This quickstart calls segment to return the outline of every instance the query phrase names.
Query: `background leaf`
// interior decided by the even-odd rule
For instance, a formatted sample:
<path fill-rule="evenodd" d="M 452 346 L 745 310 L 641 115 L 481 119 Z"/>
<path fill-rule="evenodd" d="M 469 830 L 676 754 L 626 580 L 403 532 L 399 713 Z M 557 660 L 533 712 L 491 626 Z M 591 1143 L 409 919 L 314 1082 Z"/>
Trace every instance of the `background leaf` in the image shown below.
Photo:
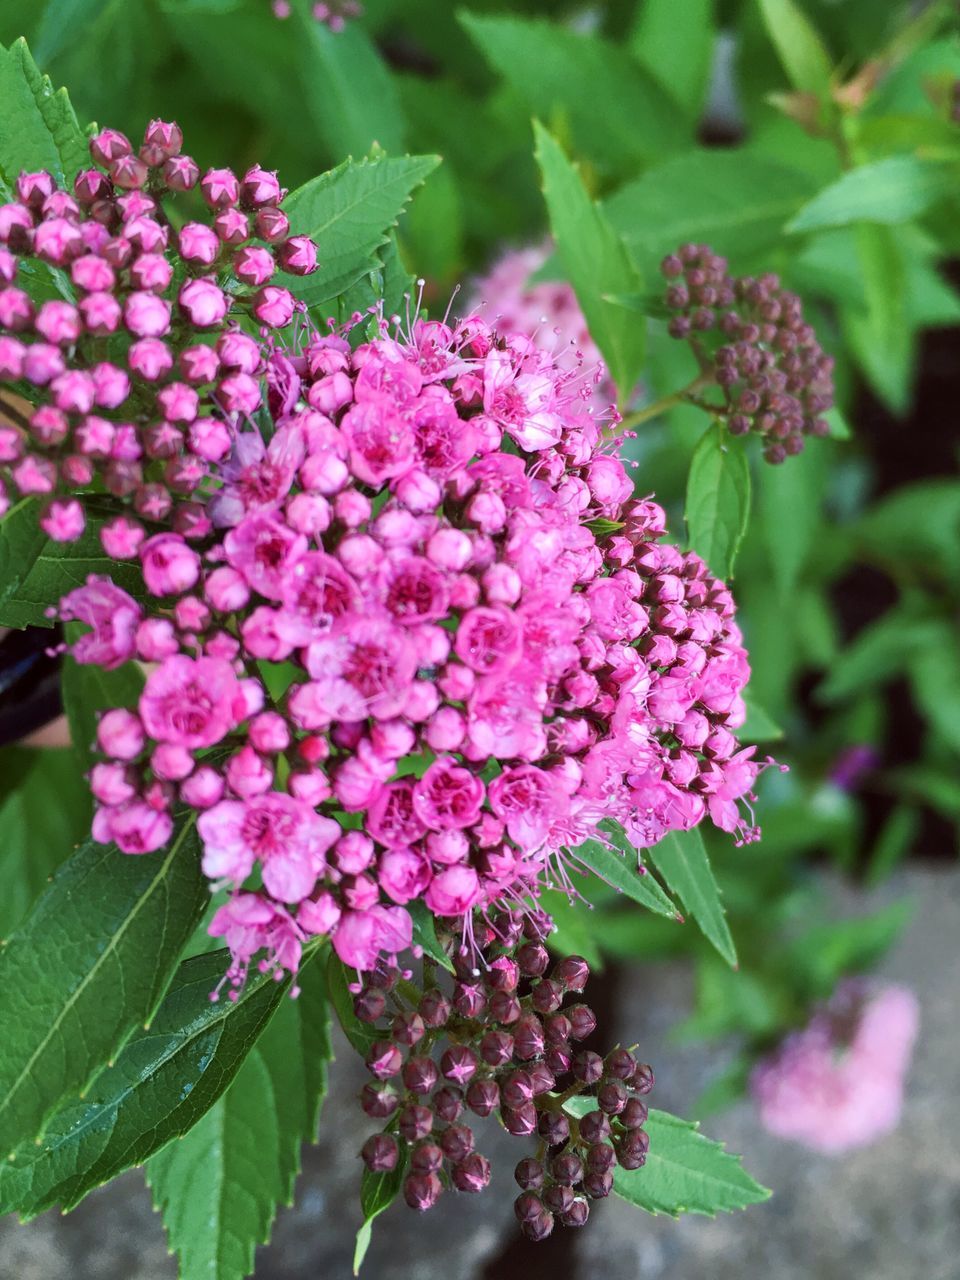
<path fill-rule="evenodd" d="M 611 171 L 632 171 L 638 163 L 666 155 L 683 145 L 688 136 L 687 127 L 675 101 L 643 66 L 615 45 L 597 36 L 578 33 L 558 24 L 531 19 L 462 13 L 459 18 L 488 61 L 523 99 L 532 113 L 550 120 L 563 120 L 571 130 L 576 151 Z"/>
<path fill-rule="evenodd" d="M 885 224 L 906 222 L 923 214 L 941 199 L 956 191 L 957 176 L 943 165 L 910 156 L 892 156 L 872 163 L 862 165 L 845 173 L 833 184 L 822 191 L 800 210 L 786 228 L 788 232 L 798 233 L 843 226 L 862 221 Z"/>
<path fill-rule="evenodd" d="M 177 1141 L 170 1143 L 147 1162 L 146 1173 L 156 1207 L 161 1211 L 170 1244 L 179 1257 L 182 1274 L 218 1280 L 240 1280 L 253 1272 L 255 1245 L 268 1242 L 278 1204 L 291 1204 L 300 1162 L 300 1144 L 314 1139 L 319 1111 L 327 1086 L 327 1065 L 332 1057 L 323 966 L 314 961 L 306 963 L 297 979 L 302 990 L 296 1000 L 285 999 L 249 1053 L 232 1084 L 204 1116 Z"/>
<path fill-rule="evenodd" d="M 670 889 L 676 893 L 686 910 L 696 921 L 703 933 L 730 965 L 736 965 L 737 957 L 718 889 L 707 855 L 702 836 L 698 828 L 671 832 L 649 849 L 649 856 Z"/>
<path fill-rule="evenodd" d="M 135 857 L 89 839 L 61 868 L 32 911 L 0 951 L 0 1023 L 5 1031 L 0 1043 L 0 1130 L 4 1154 L 23 1141 L 32 1142 L 41 1132 L 47 1116 L 67 1098 L 82 1090 L 125 1042 L 134 1026 L 150 1020 L 173 974 L 179 955 L 207 903 L 207 893 L 199 870 L 199 848 L 193 818 L 181 823 L 167 850 Z"/>
<path fill-rule="evenodd" d="M 749 518 L 751 488 L 749 464 L 744 450 L 734 441 L 721 423 L 716 423 L 703 436 L 693 455 L 687 481 L 685 516 L 691 547 L 703 558 L 718 577 L 726 579 L 732 576 L 736 557 L 746 531 Z"/>
<path fill-rule="evenodd" d="M 67 654 L 62 661 L 61 688 L 64 709 L 69 723 L 72 748 L 82 768 L 87 771 L 96 760 L 95 746 L 96 730 L 99 713 L 111 708 L 136 706 L 144 683 L 143 672 L 136 662 L 129 662 L 109 671 L 92 664 L 80 664 Z M 67 628 L 68 640 L 73 632 L 78 633 L 87 629 L 71 623 Z"/>
<path fill-rule="evenodd" d="M 622 402 L 628 399 L 641 370 L 645 346 L 645 325 L 627 310 L 605 300 L 603 295 L 630 293 L 639 283 L 625 248 L 586 191 L 577 172 L 553 137 L 540 124 L 535 122 L 536 152 L 550 221 L 563 269 L 574 289 L 593 338 L 603 354 Z"/>
<path fill-rule="evenodd" d="M 760 11 L 769 37 L 778 54 L 790 81 L 796 89 L 812 93 L 823 99 L 829 92 L 832 73 L 830 57 L 818 33 L 795 0 L 759 0 Z"/>
<path fill-rule="evenodd" d="M 0 749 L 0 875 L 4 891 L 0 896 L 0 939 L 6 938 L 27 912 L 59 864 L 67 858 L 89 829 L 91 806 L 89 788 L 72 752 L 64 749 L 37 750 L 20 747 Z"/>

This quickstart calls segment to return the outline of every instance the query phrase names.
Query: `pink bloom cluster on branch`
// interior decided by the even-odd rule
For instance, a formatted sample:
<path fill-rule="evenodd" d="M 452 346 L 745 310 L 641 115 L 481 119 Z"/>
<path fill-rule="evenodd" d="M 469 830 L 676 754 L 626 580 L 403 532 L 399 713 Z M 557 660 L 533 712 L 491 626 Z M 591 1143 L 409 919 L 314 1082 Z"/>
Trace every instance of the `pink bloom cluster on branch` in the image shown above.
<path fill-rule="evenodd" d="M 903 1103 L 904 1083 L 918 1029 L 919 1011 L 915 995 L 908 989 L 894 984 L 872 989 L 858 979 L 842 982 L 828 1004 L 816 1014 L 805 1028 L 790 1035 L 774 1053 L 754 1069 L 750 1085 L 764 1125 L 774 1135 L 793 1139 L 819 1152 L 835 1155 L 867 1145 L 889 1135 L 899 1123 Z"/>
<path fill-rule="evenodd" d="M 747 840 L 757 833 L 740 815 L 761 765 L 737 741 L 749 668 L 730 593 L 697 556 L 663 542 L 665 514 L 651 499 L 638 499 L 617 451 L 615 420 L 591 411 L 588 381 L 522 334 L 503 334 L 474 317 L 454 324 L 419 319 L 360 343 L 304 323 L 281 345 L 273 333 L 294 315 L 287 289 L 242 280 L 252 221 L 266 242 L 263 263 L 305 272 L 317 262 L 311 242 L 288 235 L 275 176 L 255 168 L 240 182 L 223 169 L 200 176 L 179 152 L 179 129 L 152 124 L 139 155 L 109 130 L 93 141 L 94 156 L 109 168 L 77 178 L 97 190 L 90 204 L 53 189 L 47 175 L 21 175 L 17 202 L 0 210 L 8 288 L 0 295 L 4 383 L 39 403 L 25 431 L 6 431 L 4 463 L 18 493 L 57 493 L 42 519 L 51 536 L 72 541 L 83 531 L 83 491 L 102 480 L 118 513 L 100 531 L 109 556 L 139 559 L 146 593 L 141 601 L 96 577 L 61 601 L 60 615 L 89 624 L 73 656 L 109 668 L 133 659 L 152 665 L 137 707 L 111 709 L 99 721 L 94 835 L 130 853 L 150 853 L 169 841 L 178 809 L 198 812 L 205 874 L 232 894 L 211 925 L 235 956 L 230 979 L 239 986 L 254 955 L 266 949 L 266 964 L 294 970 L 307 937 L 329 933 L 343 962 L 362 970 L 404 951 L 413 940 L 408 904 L 420 900 L 470 934 L 475 912 L 535 896 L 545 883 L 563 883 L 576 847 L 612 820 L 641 848 L 705 818 Z M 48 313 L 15 283 L 22 255 L 69 269 L 82 301 Z M 162 194 L 190 180 L 215 212 L 213 227 L 175 233 L 162 215 Z M 126 354 L 108 360 L 82 309 L 92 283 L 111 301 Z M 241 283 L 223 288 L 195 258 L 208 231 L 217 268 Z M 225 321 L 230 305 L 265 324 L 259 339 Z M 65 239 L 52 258 L 45 246 L 54 221 Z M 34 377 L 35 363 L 51 360 L 62 372 Z M 144 334 L 141 307 L 160 327 Z"/>

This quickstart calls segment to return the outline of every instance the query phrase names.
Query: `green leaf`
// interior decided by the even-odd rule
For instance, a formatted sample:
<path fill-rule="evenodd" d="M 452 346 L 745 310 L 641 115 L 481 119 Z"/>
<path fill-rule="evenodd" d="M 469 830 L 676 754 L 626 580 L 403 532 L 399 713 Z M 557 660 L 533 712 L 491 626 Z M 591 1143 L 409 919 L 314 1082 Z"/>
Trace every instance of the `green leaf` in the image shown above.
<path fill-rule="evenodd" d="M 847 339 L 864 374 L 879 397 L 897 414 L 903 414 L 909 405 L 916 344 L 915 326 L 910 323 L 907 307 L 907 259 L 891 228 L 874 223 L 861 222 L 855 229 L 856 257 L 863 283 L 865 301 L 862 307 L 851 306 L 842 308 L 841 314 Z"/>
<path fill-rule="evenodd" d="M 798 90 L 811 93 L 823 100 L 829 95 L 832 75 L 831 59 L 819 35 L 795 0 L 759 0 L 760 10 L 767 31 L 792 85 Z"/>
<path fill-rule="evenodd" d="M 792 234 L 845 226 L 858 222 L 866 222 L 890 225 L 909 221 L 922 215 L 942 199 L 956 192 L 956 175 L 946 166 L 911 156 L 891 156 L 847 172 L 806 204 L 785 228 Z"/>
<path fill-rule="evenodd" d="M 649 856 L 669 888 L 676 893 L 684 907 L 696 921 L 704 934 L 726 961 L 734 967 L 737 963 L 737 957 L 717 885 L 712 872 L 700 830 L 696 827 L 689 830 L 671 832 L 649 850 Z"/>
<path fill-rule="evenodd" d="M 911 656 L 910 673 L 914 697 L 931 724 L 953 751 L 960 752 L 960 652 L 955 628 L 943 625 L 939 642 L 913 652 Z"/>
<path fill-rule="evenodd" d="M 751 487 L 749 464 L 744 450 L 733 441 L 721 423 L 717 423 L 704 434 L 693 455 L 687 481 L 685 516 L 691 548 L 702 556 L 716 576 L 725 579 L 732 576 L 736 557 L 746 531 L 749 518 Z"/>
<path fill-rule="evenodd" d="M 360 1055 L 365 1057 L 372 1044 L 379 1038 L 379 1034 L 373 1026 L 358 1019 L 353 1009 L 353 997 L 348 986 L 348 971 L 332 949 L 326 967 L 327 987 L 329 999 L 340 1025 L 351 1045 Z"/>
<path fill-rule="evenodd" d="M 68 1103 L 52 1117 L 41 1142 L 25 1141 L 0 1168 L 0 1212 L 16 1209 L 27 1219 L 59 1202 L 64 1212 L 74 1207 L 87 1193 L 129 1167 L 141 1163 L 192 1128 L 226 1090 L 285 995 L 289 982 L 275 982 L 271 973 L 252 976 L 236 1000 L 211 1001 L 210 996 L 229 964 L 229 954 L 223 950 L 184 961 L 150 1028 L 136 1033 L 116 1060 L 97 1079 L 85 1100 Z"/>
<path fill-rule="evenodd" d="M 339 295 L 371 269 L 373 253 L 388 242 L 388 232 L 396 223 L 412 193 L 440 163 L 438 156 L 412 156 L 389 158 L 381 155 L 358 162 L 350 160 L 304 184 L 289 196 L 283 205 L 295 233 L 308 234 L 319 242 L 321 265 L 315 273 L 302 279 L 287 279 L 286 284 L 312 307 Z"/>
<path fill-rule="evenodd" d="M 545 943 L 557 954 L 563 956 L 574 954 L 582 956 L 595 972 L 603 969 L 603 955 L 600 949 L 598 933 L 594 918 L 594 905 L 588 898 L 573 899 L 560 890 L 546 890 L 539 896 L 539 906 L 551 917 L 553 928 Z"/>
<path fill-rule="evenodd" d="M 421 898 L 407 903 L 406 908 L 412 919 L 414 944 L 421 947 L 425 954 L 450 972 L 454 972 L 454 966 L 450 957 L 438 941 L 435 918 Z"/>
<path fill-rule="evenodd" d="M 627 1171 L 615 1166 L 614 1189 L 622 1198 L 654 1215 L 667 1214 L 675 1218 L 687 1211 L 713 1217 L 718 1212 L 727 1212 L 765 1201 L 772 1193 L 759 1184 L 743 1169 L 740 1157 L 726 1152 L 723 1144 L 709 1139 L 699 1132 L 698 1124 L 652 1108 L 645 1127 L 650 1139 L 650 1147 L 645 1165 L 636 1171 Z M 589 1098 L 572 1098 L 564 1106 L 570 1114 L 582 1115 L 594 1105 Z"/>
<path fill-rule="evenodd" d="M 311 16 L 308 4 L 298 4 L 294 17 L 298 23 L 295 55 L 298 60 L 302 84 L 301 101 L 332 156 L 367 152 L 374 143 L 393 153 L 403 151 L 405 128 L 399 97 L 390 72 L 360 23 L 351 23 L 341 32 L 335 33 Z"/>
<path fill-rule="evenodd" d="M 824 450 L 814 447 L 789 460 L 789 465 L 765 467 L 759 487 L 759 508 L 764 538 L 775 584 L 781 597 L 785 598 L 795 589 L 817 539 L 823 518 L 822 509 L 824 487 Z"/>
<path fill-rule="evenodd" d="M 559 24 L 531 19 L 461 13 L 460 20 L 488 61 L 537 116 L 569 122 L 576 150 L 611 171 L 634 172 L 638 164 L 682 148 L 689 140 L 689 129 L 674 100 L 639 62 L 617 46 L 597 36 L 577 33 Z"/>
<path fill-rule="evenodd" d="M 98 714 L 105 710 L 118 707 L 135 707 L 142 691 L 144 680 L 142 671 L 136 663 L 128 662 L 113 670 L 106 670 L 94 664 L 80 664 L 68 655 L 62 664 L 61 687 L 64 709 L 68 719 L 72 746 L 84 770 L 89 769 L 95 761 L 95 743 Z M 72 624 L 67 628 L 68 633 L 85 629 Z"/>
<path fill-rule="evenodd" d="M 78 170 L 90 163 L 88 147 L 65 89 L 54 90 L 49 78 L 40 73 L 24 39 L 18 39 L 7 49 L 0 48 L 0 101 L 3 113 L 3 127 L 0 133 L 0 175 L 11 185 L 21 170 L 48 169 L 58 180 L 70 183 Z"/>
<path fill-rule="evenodd" d="M 960 480 L 945 477 L 921 482 L 900 488 L 874 505 L 858 523 L 854 531 L 857 542 L 884 562 L 909 567 L 908 579 L 915 577 L 917 568 L 922 566 L 924 575 L 936 574 L 944 579 L 944 584 L 960 580 Z"/>
<path fill-rule="evenodd" d="M 785 957 L 795 984 L 802 979 L 811 998 L 823 998 L 830 994 L 841 976 L 870 968 L 878 962 L 901 934 L 914 913 L 915 903 L 901 900 L 869 915 L 819 924 L 807 930 L 792 941 Z"/>
<path fill-rule="evenodd" d="M 809 175 L 762 154 L 742 150 L 690 150 L 652 168 L 614 194 L 601 206 L 613 226 L 622 236 L 641 269 L 652 273 L 662 257 L 684 242 L 706 243 L 739 264 L 764 254 L 781 241 L 784 224 L 817 189 Z"/>
<path fill-rule="evenodd" d="M 707 91 L 716 32 L 714 17 L 714 0 L 690 0 L 679 10 L 673 0 L 646 0 L 640 7 L 630 35 L 630 47 L 637 58 L 670 96 L 675 97 L 694 122 L 698 122 Z"/>
<path fill-rule="evenodd" d="M 744 700 L 747 708 L 747 719 L 737 732 L 742 741 L 749 743 L 756 743 L 783 739 L 784 731 L 763 708 L 753 701 L 750 697 L 746 696 Z"/>
<path fill-rule="evenodd" d="M 550 222 L 562 266 L 577 295 L 590 332 L 606 361 L 622 402 L 628 400 L 643 365 L 646 326 L 624 309 L 604 300 L 604 295 L 630 292 L 639 283 L 625 248 L 587 193 L 575 167 L 568 160 L 559 144 L 539 123 L 535 122 L 536 151 Z"/>
<path fill-rule="evenodd" d="M 11 746 L 0 751 L 0 833 L 0 880 L 4 887 L 0 900 L 0 940 L 19 924 L 55 870 L 88 831 L 91 811 L 89 789 L 71 750 L 56 749 L 35 750 Z"/>
<path fill-rule="evenodd" d="M 241 1280 L 253 1272 L 255 1245 L 269 1241 L 277 1205 L 292 1203 L 302 1142 L 314 1140 L 320 1106 L 327 1089 L 327 1064 L 332 1059 L 323 967 L 308 961 L 298 978 L 302 991 L 296 1000 L 283 999 L 268 1026 L 253 1046 L 230 1087 L 190 1130 L 149 1159 L 145 1174 L 184 1276 L 204 1276 L 212 1280 Z"/>
<path fill-rule="evenodd" d="M 894 609 L 862 630 L 834 660 L 824 680 L 818 687 L 816 693 L 818 700 L 827 703 L 837 702 L 890 679 L 908 668 L 917 656 L 933 649 L 944 639 L 945 629 L 940 621 L 913 616 L 909 610 Z"/>
<path fill-rule="evenodd" d="M 652 874 L 645 868 L 634 870 L 629 864 L 628 859 L 633 852 L 626 843 L 626 838 L 621 832 L 623 854 L 618 853 L 595 840 L 589 840 L 570 852 L 573 857 L 618 891 L 657 914 L 673 919 L 682 919 L 673 903 Z"/>
<path fill-rule="evenodd" d="M 133 563 L 117 561 L 106 556 L 100 544 L 98 532 L 103 522 L 99 517 L 89 518 L 84 534 L 75 542 L 66 544 L 50 541 L 37 524 L 38 506 L 34 500 L 27 498 L 14 506 L 0 522 L 0 627 L 53 626 L 46 612 L 69 591 L 83 584 L 91 573 L 109 576 L 115 584 L 136 597 L 144 594 L 139 567 Z"/>
<path fill-rule="evenodd" d="M 174 972 L 179 954 L 203 911 L 207 895 L 199 867 L 199 847 L 193 818 L 181 823 L 168 849 L 136 857 L 88 840 L 58 871 L 53 882 L 0 952 L 0 1023 L 5 1029 L 0 1045 L 0 1132 L 4 1133 L 3 1153 L 23 1141 L 31 1142 L 42 1132 L 45 1120 L 66 1098 L 83 1090 L 123 1045 L 135 1025 L 149 1022 Z"/>
<path fill-rule="evenodd" d="M 373 1220 L 395 1201 L 401 1189 L 408 1161 L 408 1148 L 406 1143 L 401 1143 L 399 1158 L 394 1170 L 383 1173 L 373 1173 L 365 1168 L 362 1175 L 361 1190 L 361 1208 L 364 1220 L 357 1233 L 353 1264 L 353 1274 L 358 1276 L 371 1241 Z"/>

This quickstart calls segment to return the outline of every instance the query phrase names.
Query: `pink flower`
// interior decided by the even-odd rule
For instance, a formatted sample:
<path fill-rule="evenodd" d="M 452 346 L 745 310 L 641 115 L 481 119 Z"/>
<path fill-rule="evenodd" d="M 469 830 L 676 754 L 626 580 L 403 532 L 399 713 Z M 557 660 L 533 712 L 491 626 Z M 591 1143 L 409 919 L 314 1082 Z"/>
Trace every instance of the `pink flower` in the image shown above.
<path fill-rule="evenodd" d="M 351 468 L 360 480 L 375 487 L 381 487 L 386 480 L 402 474 L 413 466 L 416 460 L 416 446 L 412 430 L 393 402 L 384 396 L 356 405 L 347 412 L 341 423 L 341 430 L 348 444 Z"/>
<path fill-rule="evenodd" d="M 458 626 L 454 647 L 457 654 L 466 665 L 478 672 L 489 675 L 503 672 L 516 663 L 522 652 L 522 630 L 515 616 L 506 607 L 477 607 L 465 613 Z"/>
<path fill-rule="evenodd" d="M 856 979 L 842 982 L 824 1010 L 819 1011 L 805 1028 L 788 1036 L 773 1054 L 758 1063 L 749 1084 L 765 1128 L 775 1135 L 796 1140 L 817 1151 L 834 1155 L 867 1145 L 889 1135 L 899 1123 L 903 1102 L 904 1082 L 918 1028 L 919 1012 L 915 996 L 907 988 L 890 985 L 872 990 Z"/>
<path fill-rule="evenodd" d="M 435 875 L 431 881 L 426 894 L 426 902 L 431 911 L 438 916 L 459 916 L 470 910 L 482 897 L 480 882 L 476 872 L 472 867 L 457 864 L 446 868 Z"/>
<path fill-rule="evenodd" d="M 204 873 L 214 879 L 226 879 L 239 887 L 259 861 L 265 888 L 274 898 L 286 903 L 298 902 L 311 893 L 324 866 L 326 851 L 341 834 L 337 822 L 316 814 L 307 804 L 283 793 L 272 792 L 245 801 L 225 800 L 203 813 L 198 820 L 198 830 L 204 845 L 203 864 Z"/>
<path fill-rule="evenodd" d="M 333 946 L 339 958 L 346 966 L 363 971 L 373 968 L 381 954 L 394 957 L 409 948 L 412 943 L 412 923 L 408 914 L 402 907 L 375 906 L 365 911 L 347 911 L 342 917 L 333 936 Z"/>
<path fill-rule="evenodd" d="M 478 819 L 485 793 L 484 782 L 470 770 L 458 764 L 453 756 L 442 756 L 432 763 L 413 788 L 413 802 L 415 811 L 426 827 L 435 830 L 469 827 Z"/>
<path fill-rule="evenodd" d="M 407 694 L 416 672 L 416 651 L 406 632 L 386 618 L 355 613 L 345 613 L 335 619 L 329 632 L 310 643 L 307 651 L 306 666 L 317 687 L 318 696 L 328 689 L 332 705 L 345 697 L 360 711 L 359 715 L 346 715 L 339 718 L 364 719 L 368 714 L 377 719 L 388 719 L 403 711 Z"/>
<path fill-rule="evenodd" d="M 134 657 L 136 630 L 142 617 L 142 610 L 133 598 L 116 586 L 107 578 L 91 576 L 85 585 L 67 594 L 60 602 L 59 614 L 62 621 L 76 620 L 86 624 L 92 629 L 73 644 L 70 652 L 77 662 L 98 665 L 109 671 Z"/>
<path fill-rule="evenodd" d="M 115 807 L 101 809 L 97 812 L 106 824 L 106 831 L 98 833 L 95 827 L 94 837 L 102 842 L 113 841 L 125 854 L 140 854 L 154 852 L 168 842 L 173 830 L 173 823 L 169 814 L 162 811 L 158 812 L 149 805 L 140 801 L 128 801 Z"/>
<path fill-rule="evenodd" d="M 144 541 L 139 551 L 144 578 L 148 591 L 155 596 L 177 595 L 190 589 L 198 582 L 200 575 L 200 559 L 180 535 L 173 533 L 159 533 Z"/>
<path fill-rule="evenodd" d="M 432 875 L 429 861 L 425 855 L 417 850 L 406 848 L 393 848 L 386 851 L 379 860 L 378 877 L 380 887 L 395 902 L 402 905 L 423 895 Z"/>
<path fill-rule="evenodd" d="M 366 824 L 366 829 L 374 838 L 387 847 L 410 846 L 426 833 L 426 827 L 415 810 L 413 798 L 414 783 L 408 779 L 401 779 L 382 788 L 368 810 Z"/>
<path fill-rule="evenodd" d="M 181 745 L 193 750 L 211 746 L 220 741 L 238 723 L 237 703 L 240 698 L 240 685 L 229 663 L 217 658 L 192 659 L 182 655 L 166 658 L 148 677 L 138 706 L 146 732 L 154 739 Z"/>
<path fill-rule="evenodd" d="M 269 600 L 282 600 L 285 589 L 285 584 L 294 565 L 307 549 L 307 539 L 301 534 L 296 534 L 284 524 L 265 513 L 255 513 L 248 516 L 227 533 L 224 543 L 228 562 L 243 574 L 250 587 Z"/>
<path fill-rule="evenodd" d="M 526 852 L 533 851 L 543 844 L 552 826 L 563 821 L 570 808 L 569 798 L 560 782 L 553 774 L 532 766 L 520 766 L 505 770 L 490 783 L 488 794 L 491 808 L 505 823 L 511 839 Z"/>

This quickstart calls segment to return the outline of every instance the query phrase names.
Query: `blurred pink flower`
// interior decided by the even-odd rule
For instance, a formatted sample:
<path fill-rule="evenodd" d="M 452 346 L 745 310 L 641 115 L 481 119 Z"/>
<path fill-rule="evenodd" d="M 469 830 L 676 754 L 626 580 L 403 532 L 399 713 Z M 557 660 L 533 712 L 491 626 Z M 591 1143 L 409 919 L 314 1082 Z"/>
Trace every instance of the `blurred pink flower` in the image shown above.
<path fill-rule="evenodd" d="M 805 1028 L 788 1036 L 774 1053 L 756 1065 L 749 1088 L 759 1108 L 761 1122 L 771 1134 L 796 1140 L 819 1152 L 836 1155 L 870 1144 L 892 1132 L 899 1123 L 903 1101 L 904 1083 L 918 1029 L 919 1007 L 913 992 L 903 986 L 889 985 L 872 990 L 859 979 L 841 982 L 827 1006 L 816 1013 Z"/>

